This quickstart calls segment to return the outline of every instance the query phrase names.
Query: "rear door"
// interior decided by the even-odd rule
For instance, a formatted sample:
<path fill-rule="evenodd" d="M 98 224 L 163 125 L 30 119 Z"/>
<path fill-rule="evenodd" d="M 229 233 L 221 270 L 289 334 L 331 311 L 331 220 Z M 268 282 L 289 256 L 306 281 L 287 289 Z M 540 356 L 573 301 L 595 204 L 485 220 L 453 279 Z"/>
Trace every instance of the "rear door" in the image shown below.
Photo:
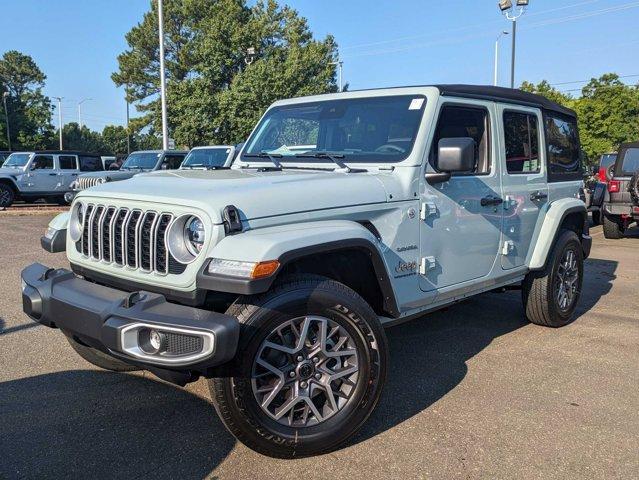
<path fill-rule="evenodd" d="M 78 177 L 78 159 L 76 155 L 68 155 L 58 155 L 57 159 L 58 163 L 58 175 L 59 181 L 57 186 L 57 190 L 64 192 L 70 191 L 70 184 Z"/>
<path fill-rule="evenodd" d="M 500 255 L 502 269 L 510 269 L 524 265 L 535 232 L 543 221 L 548 200 L 548 189 L 545 164 L 540 146 L 543 145 L 542 132 L 543 119 L 540 109 L 499 105 L 498 110 L 500 114 L 500 136 L 503 140 L 500 150 L 500 159 L 503 170 L 504 215 L 503 236 Z"/>

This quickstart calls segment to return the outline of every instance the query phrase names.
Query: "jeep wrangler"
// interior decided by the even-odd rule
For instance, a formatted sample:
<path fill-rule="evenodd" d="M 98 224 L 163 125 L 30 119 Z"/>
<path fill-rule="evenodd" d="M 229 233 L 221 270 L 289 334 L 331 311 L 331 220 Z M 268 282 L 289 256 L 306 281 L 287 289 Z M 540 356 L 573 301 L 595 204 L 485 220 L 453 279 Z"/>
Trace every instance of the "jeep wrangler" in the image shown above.
<path fill-rule="evenodd" d="M 8 156 L 0 169 L 0 210 L 12 205 L 15 200 L 33 201 L 43 199 L 55 203 L 66 205 L 64 195 L 71 190 L 71 185 L 81 172 L 102 171 L 103 167 L 101 157 L 95 154 L 72 151 L 37 151 L 33 152 L 15 152 Z"/>
<path fill-rule="evenodd" d="M 52 220 L 41 243 L 50 252 L 66 251 L 72 270 L 33 264 L 22 271 L 24 312 L 38 323 L 60 329 L 76 352 L 94 365 L 116 371 L 143 369 L 179 386 L 206 377 L 217 412 L 231 434 L 254 450 L 275 457 L 300 457 L 328 452 L 343 444 L 362 426 L 378 402 L 388 372 L 389 354 L 384 326 L 406 321 L 477 294 L 510 286 L 521 289 L 525 315 L 534 324 L 557 328 L 570 323 L 581 293 L 584 260 L 591 247 L 585 204 L 577 198 L 582 181 L 578 130 L 574 112 L 538 96 L 510 89 L 459 85 L 444 85 L 338 93 L 276 102 L 265 112 L 230 170 L 156 172 L 121 183 L 108 183 L 80 192 L 69 211 Z"/>
<path fill-rule="evenodd" d="M 620 239 L 633 222 L 639 222 L 639 142 L 621 144 L 619 153 L 614 162 L 609 169 L 610 174 L 606 184 L 603 206 L 603 228 L 604 236 L 609 239 Z"/>

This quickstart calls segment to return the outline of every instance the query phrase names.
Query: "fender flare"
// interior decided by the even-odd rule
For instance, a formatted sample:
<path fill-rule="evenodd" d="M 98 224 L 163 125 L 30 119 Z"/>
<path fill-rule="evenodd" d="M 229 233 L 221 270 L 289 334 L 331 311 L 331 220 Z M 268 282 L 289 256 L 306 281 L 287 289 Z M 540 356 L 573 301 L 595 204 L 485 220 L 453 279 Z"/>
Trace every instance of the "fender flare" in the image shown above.
<path fill-rule="evenodd" d="M 16 195 L 20 194 L 20 191 L 16 182 L 16 179 L 9 175 L 3 175 L 1 176 L 0 177 L 0 183 L 8 183 L 13 190 Z"/>
<path fill-rule="evenodd" d="M 583 217 L 584 225 L 581 238 L 583 243 L 584 235 L 590 238 L 588 234 L 588 219 L 586 206 L 581 200 L 574 198 L 564 198 L 551 203 L 546 214 L 534 249 L 528 262 L 529 270 L 538 270 L 545 267 L 548 255 L 558 236 L 561 226 L 568 215 L 576 213 L 580 213 Z"/>
<path fill-rule="evenodd" d="M 385 261 L 377 239 L 373 233 L 359 223 L 350 221 L 320 221 L 293 225 L 288 225 L 252 230 L 224 238 L 208 252 L 207 258 L 197 275 L 197 288 L 207 290 L 246 295 L 264 293 L 270 289 L 278 274 L 290 262 L 310 255 L 356 249 L 363 251 L 369 256 L 379 286 L 383 296 L 384 309 L 393 316 L 400 316 L 396 298 Z M 255 262 L 275 260 L 280 261 L 280 266 L 274 274 L 268 277 L 254 280 L 207 273 L 211 258 L 220 258 L 230 260 Z"/>

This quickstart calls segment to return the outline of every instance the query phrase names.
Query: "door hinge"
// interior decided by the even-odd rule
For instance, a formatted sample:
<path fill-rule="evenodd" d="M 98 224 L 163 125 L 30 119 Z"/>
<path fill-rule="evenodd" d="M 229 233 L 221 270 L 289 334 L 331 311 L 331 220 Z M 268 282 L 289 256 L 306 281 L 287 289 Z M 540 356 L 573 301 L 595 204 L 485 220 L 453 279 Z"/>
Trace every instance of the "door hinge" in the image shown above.
<path fill-rule="evenodd" d="M 515 246 L 513 241 L 507 240 L 509 241 L 505 241 L 502 247 L 502 251 L 501 253 L 506 256 L 510 254 L 510 253 L 514 251 Z"/>
<path fill-rule="evenodd" d="M 420 216 L 421 220 L 425 220 L 429 217 L 437 214 L 437 208 L 434 202 L 423 202 L 422 205 L 420 212 Z"/>
<path fill-rule="evenodd" d="M 427 257 L 423 257 L 421 260 L 419 272 L 421 275 L 425 275 L 428 271 L 433 270 L 436 266 L 436 261 L 435 257 L 431 256 Z"/>

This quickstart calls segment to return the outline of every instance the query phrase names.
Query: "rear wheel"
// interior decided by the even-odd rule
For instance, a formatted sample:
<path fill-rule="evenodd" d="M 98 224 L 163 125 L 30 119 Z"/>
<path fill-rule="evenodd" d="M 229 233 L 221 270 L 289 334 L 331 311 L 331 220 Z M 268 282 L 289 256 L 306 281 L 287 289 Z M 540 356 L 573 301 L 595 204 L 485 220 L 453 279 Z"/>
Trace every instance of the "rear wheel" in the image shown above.
<path fill-rule="evenodd" d="M 617 217 L 610 216 L 603 214 L 603 229 L 604 237 L 608 239 L 618 239 L 623 237 L 624 229 L 621 220 Z"/>
<path fill-rule="evenodd" d="M 73 349 L 86 361 L 100 368 L 117 372 L 123 372 L 139 370 L 140 369 L 112 357 L 98 350 L 80 343 L 67 334 L 66 338 Z"/>
<path fill-rule="evenodd" d="M 598 210 L 594 211 L 592 211 L 592 224 L 595 226 L 600 225 L 601 221 L 601 212 Z"/>
<path fill-rule="evenodd" d="M 530 272 L 526 277 L 522 286 L 522 298 L 528 320 L 538 325 L 553 327 L 562 327 L 570 322 L 580 296 L 583 279 L 583 250 L 577 234 L 573 231 L 563 230 L 560 234 L 551 252 L 545 268 L 541 271 Z"/>
<path fill-rule="evenodd" d="M 233 377 L 211 379 L 209 383 L 213 400 L 220 418 L 234 436 L 253 450 L 272 457 L 287 458 L 309 456 L 333 450 L 350 438 L 362 425 L 377 404 L 385 380 L 388 354 L 385 335 L 377 316 L 362 298 L 343 284 L 318 276 L 295 276 L 283 282 L 266 294 L 242 299 L 229 310 L 242 324 L 238 358 Z"/>
<path fill-rule="evenodd" d="M 0 209 L 7 208 L 11 206 L 14 200 L 15 196 L 13 190 L 10 186 L 5 183 L 0 183 Z"/>

